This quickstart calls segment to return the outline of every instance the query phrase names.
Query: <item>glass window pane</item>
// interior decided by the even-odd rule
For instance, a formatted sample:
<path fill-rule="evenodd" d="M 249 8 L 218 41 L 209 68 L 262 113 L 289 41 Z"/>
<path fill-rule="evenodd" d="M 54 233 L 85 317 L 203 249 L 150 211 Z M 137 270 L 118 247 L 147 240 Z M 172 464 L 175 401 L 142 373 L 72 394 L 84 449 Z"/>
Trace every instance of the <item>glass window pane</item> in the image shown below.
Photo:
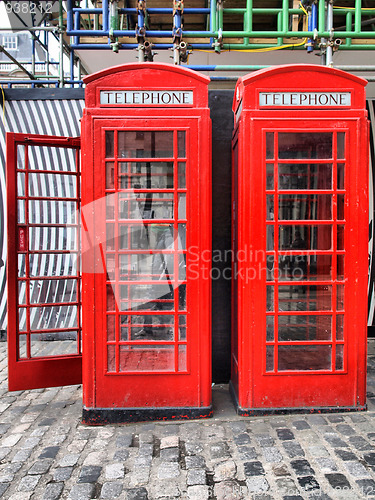
<path fill-rule="evenodd" d="M 18 307 L 18 327 L 19 331 L 26 331 L 27 329 L 26 319 L 27 313 L 27 309 L 22 307 Z"/>
<path fill-rule="evenodd" d="M 332 336 L 332 317 L 327 315 L 292 315 L 284 316 L 279 316 L 279 324 L 278 329 L 279 341 L 306 341 L 331 340 Z"/>
<path fill-rule="evenodd" d="M 274 250 L 274 226 L 272 225 L 267 225 L 267 226 L 266 247 L 267 251 Z"/>
<path fill-rule="evenodd" d="M 266 167 L 266 189 L 269 190 L 273 190 L 274 188 L 274 165 L 272 164 L 267 164 Z"/>
<path fill-rule="evenodd" d="M 174 230 L 172 225 L 168 224 L 157 224 L 141 224 L 137 225 L 125 224 L 119 224 L 119 249 L 122 250 L 132 249 L 141 250 L 143 249 L 174 250 Z"/>
<path fill-rule="evenodd" d="M 340 344 L 337 344 L 336 347 L 336 370 L 343 370 L 344 366 L 344 346 Z"/>
<path fill-rule="evenodd" d="M 327 159 L 332 158 L 332 132 L 326 132 L 321 133 L 311 132 L 305 132 L 301 133 L 278 133 L 279 155 L 279 159 Z"/>
<path fill-rule="evenodd" d="M 108 284 L 106 287 L 107 303 L 107 311 L 115 311 L 116 307 L 115 296 L 115 284 L 111 285 L 112 284 Z"/>
<path fill-rule="evenodd" d="M 337 219 L 340 220 L 345 220 L 345 195 L 337 195 Z"/>
<path fill-rule="evenodd" d="M 179 162 L 178 165 L 178 188 L 181 189 L 185 189 L 186 187 L 186 164 L 183 162 Z"/>
<path fill-rule="evenodd" d="M 280 281 L 300 280 L 313 281 L 327 281 L 332 279 L 332 255 L 326 255 L 290 256 L 279 256 L 279 268 L 278 272 Z"/>
<path fill-rule="evenodd" d="M 78 215 L 77 203 L 73 201 L 53 200 L 30 200 L 28 205 L 29 211 L 29 223 L 38 224 L 76 224 L 78 219 L 77 215 Z"/>
<path fill-rule="evenodd" d="M 179 341 L 185 341 L 187 337 L 186 334 L 186 321 L 187 323 L 186 315 L 179 315 Z"/>
<path fill-rule="evenodd" d="M 186 194 L 184 193 L 182 194 L 178 194 L 178 219 L 186 219 Z"/>
<path fill-rule="evenodd" d="M 19 351 L 18 351 L 20 359 L 21 358 L 27 358 L 27 336 L 25 335 L 20 335 L 18 336 L 19 340 Z"/>
<path fill-rule="evenodd" d="M 51 254 L 45 253 L 43 254 L 37 254 L 29 255 L 29 269 L 30 277 L 49 276 L 77 276 L 77 254 Z M 22 271 L 24 274 L 24 259 L 21 264 L 23 264 Z"/>
<path fill-rule="evenodd" d="M 332 189 L 332 164 L 279 164 L 278 168 L 279 174 L 279 190 L 292 190 L 325 189 L 329 190 Z"/>
<path fill-rule="evenodd" d="M 186 311 L 187 304 L 186 297 L 186 284 L 180 284 L 178 288 L 179 306 L 179 310 L 182 311 Z"/>
<path fill-rule="evenodd" d="M 30 280 L 30 304 L 46 304 L 50 303 L 73 302 L 77 302 L 77 279 L 64 279 L 56 280 L 51 279 L 47 280 L 37 280 L 39 281 Z"/>
<path fill-rule="evenodd" d="M 76 343 L 77 332 L 72 331 L 66 332 L 58 331 L 60 332 L 50 332 L 43 334 L 31 334 L 30 337 L 31 357 L 47 357 L 73 354 L 77 354 L 77 341 Z"/>
<path fill-rule="evenodd" d="M 185 345 L 179 345 L 178 348 L 178 371 L 182 372 L 187 370 L 187 346 Z"/>
<path fill-rule="evenodd" d="M 266 316 L 266 340 L 271 342 L 274 341 L 274 316 Z"/>
<path fill-rule="evenodd" d="M 71 227 L 57 227 L 35 226 L 33 227 L 29 227 L 29 246 L 30 250 L 46 251 L 50 250 L 54 251 L 64 251 L 69 250 L 73 251 L 78 250 L 77 245 L 78 241 L 77 236 L 77 228 Z"/>
<path fill-rule="evenodd" d="M 106 189 L 114 189 L 114 162 L 106 162 Z"/>
<path fill-rule="evenodd" d="M 337 228 L 337 250 L 344 250 L 344 232 L 345 226 L 343 225 L 338 225 Z"/>
<path fill-rule="evenodd" d="M 173 162 L 121 162 L 119 165 L 118 181 L 119 185 L 119 189 L 173 189 L 174 185 L 173 180 Z"/>
<path fill-rule="evenodd" d="M 345 187 L 345 164 L 341 163 L 338 163 L 337 166 L 337 189 L 344 189 Z"/>
<path fill-rule="evenodd" d="M 40 173 L 36 172 L 32 173 L 30 172 L 28 176 L 29 190 L 28 195 L 36 197 L 65 198 L 75 198 L 77 194 L 76 190 L 77 184 L 75 175 L 60 175 L 56 172 L 51 174 Z M 23 185 L 22 180 L 18 177 L 18 186 Z M 18 176 L 24 176 L 25 174 L 19 172 Z"/>
<path fill-rule="evenodd" d="M 115 348 L 115 346 L 114 345 L 110 345 L 108 346 L 107 347 L 107 371 L 110 372 L 115 372 L 116 370 Z"/>
<path fill-rule="evenodd" d="M 174 315 L 139 314 L 136 315 L 120 315 L 120 328 L 121 340 L 126 341 L 126 340 L 135 341 L 139 340 L 158 341 L 174 341 Z"/>
<path fill-rule="evenodd" d="M 337 255 L 337 280 L 343 281 L 344 279 L 344 255 Z"/>
<path fill-rule="evenodd" d="M 331 346 L 327 345 L 319 345 L 315 346 L 279 346 L 278 353 L 278 371 L 292 371 L 331 370 Z"/>
<path fill-rule="evenodd" d="M 157 345 L 153 346 L 147 345 L 137 346 L 135 345 L 120 346 L 120 372 L 155 372 L 174 371 L 175 367 L 174 350 L 174 346 Z"/>
<path fill-rule="evenodd" d="M 105 133 L 105 154 L 106 158 L 113 158 L 114 156 L 114 131 L 108 131 L 108 129 Z"/>
<path fill-rule="evenodd" d="M 150 193 L 146 192 L 142 193 L 138 192 L 136 193 L 119 193 L 119 212 L 118 217 L 123 220 L 130 219 L 173 219 L 173 212 L 174 200 L 173 193 Z"/>
<path fill-rule="evenodd" d="M 279 250 L 331 250 L 332 246 L 332 225 L 326 225 L 316 226 L 310 225 L 279 225 Z"/>
<path fill-rule="evenodd" d="M 344 285 L 338 285 L 340 284 L 336 285 L 337 295 L 337 311 L 343 311 L 344 309 L 344 293 L 345 289 Z"/>
<path fill-rule="evenodd" d="M 345 132 L 338 132 L 337 135 L 337 158 L 340 159 L 345 159 Z"/>
<path fill-rule="evenodd" d="M 177 132 L 178 144 L 178 157 L 181 158 L 185 158 L 186 156 L 186 143 L 185 145 L 186 139 L 186 132 L 184 131 L 179 131 Z"/>
<path fill-rule="evenodd" d="M 330 311 L 332 307 L 332 286 L 326 285 L 287 285 L 279 286 L 279 296 L 278 300 L 279 304 L 279 311 Z"/>
<path fill-rule="evenodd" d="M 266 195 L 266 206 L 267 204 L 266 213 L 266 219 L 269 220 L 274 220 L 274 196 L 272 195 Z"/>
<path fill-rule="evenodd" d="M 165 295 L 173 290 L 174 280 L 174 253 L 163 253 L 141 253 L 119 254 L 119 279 L 125 281 L 132 280 L 154 280 L 157 282 L 148 290 L 148 294 L 154 299 L 158 298 Z M 166 282 L 160 285 L 160 281 Z"/>
<path fill-rule="evenodd" d="M 173 131 L 118 131 L 118 158 L 173 158 Z"/>
<path fill-rule="evenodd" d="M 266 259 L 267 261 L 267 281 L 274 281 L 275 278 L 274 273 L 274 256 L 272 255 L 267 255 Z"/>
<path fill-rule="evenodd" d="M 116 316 L 112 314 L 113 315 L 107 315 L 107 341 L 115 341 L 115 332 Z"/>
<path fill-rule="evenodd" d="M 274 371 L 274 346 L 267 346 L 266 349 L 266 372 L 270 372 Z"/>
<path fill-rule="evenodd" d="M 344 340 L 344 315 L 339 314 L 337 315 L 336 316 L 336 340 L 341 341 L 339 340 Z"/>
<path fill-rule="evenodd" d="M 288 195 L 279 195 L 279 220 L 332 220 L 332 195 L 308 195 L 290 194 Z"/>
<path fill-rule="evenodd" d="M 135 310 L 146 310 L 155 311 L 174 310 L 174 294 L 172 285 L 134 284 L 129 285 L 120 285 L 120 311 Z"/>
<path fill-rule="evenodd" d="M 267 291 L 267 303 L 266 310 L 270 312 L 273 311 L 274 311 L 274 287 L 272 286 L 268 286 L 266 287 Z"/>
<path fill-rule="evenodd" d="M 47 306 L 30 308 L 30 314 L 31 330 L 52 329 L 77 328 L 77 306 L 70 306 L 62 305 L 60 306 L 55 306 L 51 307 Z"/>
<path fill-rule="evenodd" d="M 274 157 L 274 133 L 272 132 L 267 132 L 266 135 L 266 158 L 269 159 L 273 159 Z"/>

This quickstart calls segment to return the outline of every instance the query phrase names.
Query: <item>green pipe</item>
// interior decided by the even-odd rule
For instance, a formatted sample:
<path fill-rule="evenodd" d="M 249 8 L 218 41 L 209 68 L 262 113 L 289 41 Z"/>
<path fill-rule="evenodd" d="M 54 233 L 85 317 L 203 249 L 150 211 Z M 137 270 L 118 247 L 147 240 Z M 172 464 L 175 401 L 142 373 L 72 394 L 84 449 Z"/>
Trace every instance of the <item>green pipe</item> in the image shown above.
<path fill-rule="evenodd" d="M 323 32 L 325 29 L 325 0 L 319 0 L 318 11 L 318 30 L 319 32 Z"/>
<path fill-rule="evenodd" d="M 281 13 L 279 13 L 277 17 L 277 29 L 280 31 L 282 27 L 282 21 L 283 21 Z M 283 37 L 278 37 L 277 40 L 277 45 L 282 45 L 283 43 Z"/>
<path fill-rule="evenodd" d="M 314 32 L 310 31 L 251 31 L 253 32 L 245 31 L 223 31 L 222 33 L 223 37 L 232 38 L 241 38 L 245 37 L 256 38 L 275 38 L 279 37 L 288 38 L 308 38 L 314 36 Z M 360 32 L 334 31 L 335 38 L 352 38 L 371 39 L 375 39 L 375 32 Z M 189 32 L 187 31 L 183 33 L 185 38 L 204 38 L 217 37 L 219 33 L 205 32 Z M 330 38 L 330 31 L 318 31 L 317 35 L 319 39 L 320 37 Z"/>
<path fill-rule="evenodd" d="M 246 23 L 246 27 L 247 31 L 252 31 L 253 27 L 253 0 L 247 0 L 245 17 Z"/>
<path fill-rule="evenodd" d="M 283 21 L 282 23 L 283 27 L 282 31 L 285 32 L 287 32 L 289 25 L 289 0 L 283 0 L 283 16 L 282 14 Z"/>
<path fill-rule="evenodd" d="M 352 19 L 353 17 L 352 12 L 347 12 L 346 15 L 346 31 L 350 31 L 352 26 Z M 351 46 L 352 42 L 351 38 L 347 38 L 345 44 L 345 48 L 349 48 Z"/>
<path fill-rule="evenodd" d="M 355 26 L 355 30 L 354 30 L 356 34 L 361 32 L 361 0 L 356 0 L 355 3 L 355 18 L 354 22 Z"/>

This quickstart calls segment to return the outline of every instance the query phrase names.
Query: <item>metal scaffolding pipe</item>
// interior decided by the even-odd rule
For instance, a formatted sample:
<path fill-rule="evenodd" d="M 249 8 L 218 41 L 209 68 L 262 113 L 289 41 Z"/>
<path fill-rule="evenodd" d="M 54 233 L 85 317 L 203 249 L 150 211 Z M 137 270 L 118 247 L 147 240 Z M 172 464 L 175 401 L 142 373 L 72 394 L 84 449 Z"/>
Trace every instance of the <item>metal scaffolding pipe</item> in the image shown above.
<path fill-rule="evenodd" d="M 333 5 L 332 0 L 328 0 L 327 13 L 327 29 L 330 33 L 330 36 L 328 42 L 327 40 L 326 57 L 326 65 L 332 67 L 333 65 L 333 45 L 332 47 L 333 39 Z"/>

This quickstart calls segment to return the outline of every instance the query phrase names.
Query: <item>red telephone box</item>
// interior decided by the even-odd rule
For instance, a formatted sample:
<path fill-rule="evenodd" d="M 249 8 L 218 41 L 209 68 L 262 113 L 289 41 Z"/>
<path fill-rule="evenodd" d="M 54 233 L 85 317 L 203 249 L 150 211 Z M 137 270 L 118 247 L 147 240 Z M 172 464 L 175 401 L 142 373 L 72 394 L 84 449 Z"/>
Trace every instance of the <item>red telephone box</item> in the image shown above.
<path fill-rule="evenodd" d="M 208 78 L 190 70 L 165 64 L 124 64 L 86 77 L 86 105 L 82 122 L 82 221 L 83 399 L 83 420 L 87 423 L 118 422 L 145 419 L 190 418 L 211 416 L 210 335 L 210 284 L 208 278 L 211 263 L 205 257 L 211 248 L 211 185 L 210 178 L 211 143 L 208 101 Z"/>
<path fill-rule="evenodd" d="M 233 272 L 232 391 L 239 413 L 245 415 L 260 413 L 290 411 L 358 410 L 365 409 L 366 365 L 366 346 L 368 211 L 367 183 L 368 179 L 368 126 L 365 105 L 365 80 L 332 68 L 308 65 L 287 65 L 260 71 L 238 80 L 234 100 L 235 128 L 233 140 L 233 247 L 235 258 Z"/>

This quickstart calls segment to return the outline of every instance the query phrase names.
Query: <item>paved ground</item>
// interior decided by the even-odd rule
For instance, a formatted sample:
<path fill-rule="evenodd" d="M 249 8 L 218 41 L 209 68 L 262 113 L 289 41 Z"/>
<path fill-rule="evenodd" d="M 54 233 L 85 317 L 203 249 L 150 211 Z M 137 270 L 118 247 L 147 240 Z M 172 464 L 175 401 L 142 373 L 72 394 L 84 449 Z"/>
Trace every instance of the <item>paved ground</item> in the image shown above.
<path fill-rule="evenodd" d="M 214 386 L 215 418 L 210 420 L 186 422 L 129 424 L 121 426 L 87 427 L 80 424 L 81 408 L 81 386 L 7 393 L 6 345 L 0 342 L 0 497 L 13 500 L 40 499 L 51 500 L 58 499 L 87 500 L 91 499 L 148 500 L 176 499 L 197 500 L 215 499 L 219 500 L 256 499 L 268 500 L 325 499 L 352 499 L 375 498 L 375 357 L 369 357 L 368 412 L 363 413 L 312 415 L 297 415 L 245 418 L 237 417 L 230 401 L 227 386 Z"/>

